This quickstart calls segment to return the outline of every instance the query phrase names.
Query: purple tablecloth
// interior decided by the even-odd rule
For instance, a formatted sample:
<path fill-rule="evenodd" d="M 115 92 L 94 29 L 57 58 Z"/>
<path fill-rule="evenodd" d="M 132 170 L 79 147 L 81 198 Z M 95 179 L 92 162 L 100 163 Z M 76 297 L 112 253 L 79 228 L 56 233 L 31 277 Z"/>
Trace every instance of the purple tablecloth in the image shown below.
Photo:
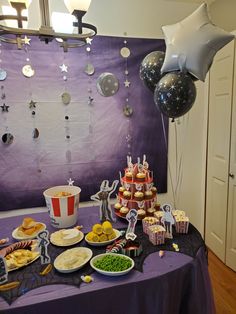
<path fill-rule="evenodd" d="M 116 277 L 107 277 L 93 272 L 94 281 L 89 284 L 82 283 L 80 288 L 64 285 L 51 285 L 38 288 L 27 293 L 16 300 L 13 304 L 9 305 L 2 299 L 0 299 L 0 313 L 37 314 L 57 313 L 102 314 L 107 313 L 118 314 L 152 314 L 156 313 L 165 314 L 183 314 L 188 313 L 195 314 L 211 314 L 215 313 L 214 304 L 206 257 L 203 249 L 200 249 L 195 259 L 180 253 L 171 252 L 167 252 L 163 258 L 159 257 L 158 253 L 153 253 L 146 258 L 143 268 L 143 273 L 134 270 L 126 276 Z M 98 208 L 95 207 L 79 209 L 79 216 L 78 223 L 84 226 L 83 232 L 88 232 L 92 224 L 98 221 Z M 11 231 L 21 223 L 24 216 L 0 219 L 0 238 L 10 235 Z M 29 215 L 32 217 L 47 224 L 49 231 L 56 230 L 50 226 L 48 213 L 40 213 L 35 215 Z M 117 228 L 125 226 L 125 222 L 119 221 L 114 225 Z"/>

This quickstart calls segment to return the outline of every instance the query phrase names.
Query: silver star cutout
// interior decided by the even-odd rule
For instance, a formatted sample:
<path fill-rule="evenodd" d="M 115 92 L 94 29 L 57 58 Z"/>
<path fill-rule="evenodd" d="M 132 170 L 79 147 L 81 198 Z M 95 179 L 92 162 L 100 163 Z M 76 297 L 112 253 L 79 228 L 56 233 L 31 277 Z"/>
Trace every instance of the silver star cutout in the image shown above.
<path fill-rule="evenodd" d="M 67 180 L 69 186 L 73 186 L 74 182 L 70 177 L 69 180 Z"/>
<path fill-rule="evenodd" d="M 2 108 L 2 112 L 8 112 L 8 110 L 9 106 L 6 106 L 5 103 L 1 106 L 0 107 Z"/>
<path fill-rule="evenodd" d="M 25 36 L 23 40 L 24 40 L 24 44 L 26 45 L 30 45 L 30 43 L 31 39 L 26 36 Z"/>
<path fill-rule="evenodd" d="M 125 87 L 128 88 L 130 87 L 131 82 L 126 79 L 124 83 Z"/>
<path fill-rule="evenodd" d="M 68 72 L 68 65 L 67 67 L 64 63 L 60 66 L 59 66 L 61 70 L 61 72 Z"/>
<path fill-rule="evenodd" d="M 86 43 L 90 45 L 92 44 L 92 40 L 94 39 L 88 37 L 87 39 L 86 37 Z"/>
<path fill-rule="evenodd" d="M 36 103 L 38 102 L 36 102 L 32 100 L 31 100 L 29 104 L 29 108 L 32 109 L 36 108 Z"/>

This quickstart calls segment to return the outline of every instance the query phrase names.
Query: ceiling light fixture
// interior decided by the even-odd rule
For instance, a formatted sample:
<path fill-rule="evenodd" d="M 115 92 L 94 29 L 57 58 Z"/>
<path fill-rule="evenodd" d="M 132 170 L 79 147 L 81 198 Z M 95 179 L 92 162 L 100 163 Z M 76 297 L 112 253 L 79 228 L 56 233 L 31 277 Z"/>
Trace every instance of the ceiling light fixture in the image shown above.
<path fill-rule="evenodd" d="M 17 27 L 13 27 L 5 26 L 0 24 L 0 41 L 1 41 L 17 45 L 18 49 L 22 49 L 22 44 L 25 44 L 25 40 L 27 40 L 27 36 L 34 36 L 39 37 L 39 39 L 47 44 L 54 39 L 59 38 L 61 39 L 60 44 L 66 53 L 69 48 L 79 47 L 86 43 L 86 38 L 95 36 L 97 34 L 97 30 L 95 26 L 91 24 L 83 23 L 82 19 L 90 6 L 91 0 L 63 0 L 69 12 L 76 18 L 76 22 L 73 22 L 73 26 L 77 28 L 77 33 L 59 33 L 54 31 L 50 24 L 49 1 L 47 0 L 38 0 L 39 2 L 41 18 L 41 27 L 37 30 L 23 28 L 23 22 L 28 21 L 28 17 L 22 12 L 29 7 L 31 0 L 8 0 L 12 8 L 15 9 L 15 14 L 6 14 L 0 15 L 0 21 L 4 21 L 13 20 L 17 21 Z M 61 23 L 63 23 L 62 19 Z"/>

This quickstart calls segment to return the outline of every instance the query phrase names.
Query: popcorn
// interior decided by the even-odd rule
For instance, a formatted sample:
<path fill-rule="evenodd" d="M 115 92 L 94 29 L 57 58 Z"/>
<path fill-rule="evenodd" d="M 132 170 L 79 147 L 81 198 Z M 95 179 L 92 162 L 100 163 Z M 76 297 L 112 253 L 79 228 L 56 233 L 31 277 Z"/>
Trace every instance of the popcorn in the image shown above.
<path fill-rule="evenodd" d="M 179 216 L 185 217 L 185 212 L 181 210 L 172 210 L 172 214 L 174 217 Z"/>
<path fill-rule="evenodd" d="M 161 222 L 161 220 L 164 215 L 164 212 L 162 211 L 158 211 L 154 212 L 154 217 L 158 219 L 159 225 Z"/>
<path fill-rule="evenodd" d="M 158 219 L 154 217 L 146 217 L 142 220 L 143 232 L 147 234 L 148 234 L 149 230 L 148 228 L 153 225 L 157 225 L 158 223 Z"/>

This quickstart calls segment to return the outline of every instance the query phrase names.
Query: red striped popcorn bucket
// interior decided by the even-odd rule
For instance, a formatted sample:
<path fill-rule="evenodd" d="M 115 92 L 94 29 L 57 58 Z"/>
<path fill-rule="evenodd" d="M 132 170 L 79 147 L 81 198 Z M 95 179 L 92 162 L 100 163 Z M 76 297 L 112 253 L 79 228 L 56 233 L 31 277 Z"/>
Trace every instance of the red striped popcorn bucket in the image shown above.
<path fill-rule="evenodd" d="M 153 217 L 145 217 L 146 218 L 142 219 L 142 222 L 143 232 L 147 234 L 149 233 L 149 228 L 150 226 L 158 224 L 158 219 Z"/>
<path fill-rule="evenodd" d="M 149 227 L 149 233 L 148 231 L 149 236 L 149 240 L 153 245 L 157 245 L 164 244 L 165 240 L 165 233 L 166 231 L 164 227 L 159 225 L 154 225 Z"/>
<path fill-rule="evenodd" d="M 178 233 L 187 234 L 188 232 L 189 222 L 189 218 L 187 217 L 181 217 L 183 218 L 179 217 L 181 218 L 177 218 L 175 224 L 177 234 Z"/>
<path fill-rule="evenodd" d="M 48 189 L 43 192 L 44 198 L 45 196 L 46 205 L 49 211 L 52 226 L 56 228 L 67 228 L 72 226 L 76 224 L 77 220 L 77 210 L 79 206 L 79 201 L 81 189 L 79 187 L 66 185 L 64 186 L 58 186 L 52 187 Z M 58 194 L 63 192 L 72 194 L 68 196 L 55 196 Z"/>

